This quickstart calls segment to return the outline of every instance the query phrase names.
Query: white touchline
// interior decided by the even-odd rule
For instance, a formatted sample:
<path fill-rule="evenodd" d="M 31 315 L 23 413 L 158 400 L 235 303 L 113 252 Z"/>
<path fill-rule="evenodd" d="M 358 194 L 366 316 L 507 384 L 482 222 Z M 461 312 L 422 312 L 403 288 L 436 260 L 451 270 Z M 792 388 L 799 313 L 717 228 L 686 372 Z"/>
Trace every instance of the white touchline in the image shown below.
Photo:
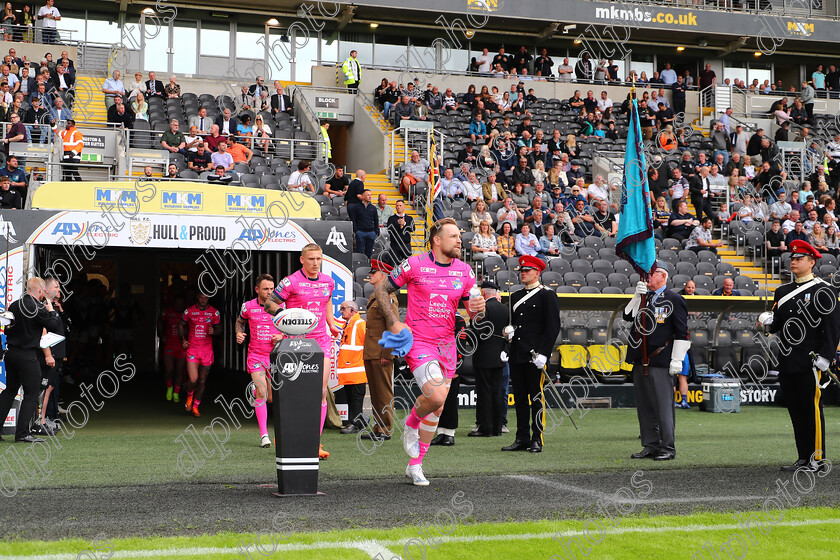
<path fill-rule="evenodd" d="M 399 540 L 363 541 L 325 541 L 308 544 L 294 544 L 278 545 L 274 553 L 304 550 L 333 549 L 353 549 L 362 550 L 374 557 L 379 552 L 387 551 L 386 547 L 403 547 L 413 537 Z M 442 544 L 453 543 L 534 540 L 551 540 L 557 536 L 583 536 L 589 534 L 579 529 L 559 532 L 529 533 L 465 536 L 440 536 L 435 538 Z M 237 555 L 240 549 L 233 547 L 185 547 L 139 551 L 116 551 L 108 558 L 176 557 L 186 555 Z M 648 533 L 687 533 L 710 531 L 725 531 L 743 529 L 741 524 L 660 526 L 652 527 L 620 527 L 607 530 L 611 534 Z M 59 554 L 18 556 L 0 556 L 0 560 L 76 560 L 78 553 L 63 553 Z M 775 523 L 772 527 L 796 527 L 826 525 L 840 525 L 840 518 L 833 519 L 792 521 Z M 371 548 L 371 543 L 375 544 L 377 553 Z"/>
<path fill-rule="evenodd" d="M 733 496 L 708 496 L 692 497 L 621 500 L 621 503 L 640 504 L 701 503 L 717 502 L 766 500 L 768 496 L 750 495 L 743 496 L 739 495 Z M 525 475 L 506 475 L 506 477 L 542 485 L 561 490 L 593 496 L 593 497 L 612 502 L 616 501 L 614 495 L 610 495 L 606 493 L 573 485 L 558 482 L 538 477 Z"/>

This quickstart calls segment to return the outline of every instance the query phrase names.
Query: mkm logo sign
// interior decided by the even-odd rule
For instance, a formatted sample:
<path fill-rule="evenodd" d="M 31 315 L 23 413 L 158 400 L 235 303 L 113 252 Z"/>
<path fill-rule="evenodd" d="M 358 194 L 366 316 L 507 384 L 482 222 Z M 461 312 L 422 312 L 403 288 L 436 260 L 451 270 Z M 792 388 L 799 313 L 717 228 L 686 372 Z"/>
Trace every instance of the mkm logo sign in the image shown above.
<path fill-rule="evenodd" d="M 199 192 L 163 191 L 162 194 L 161 209 L 172 210 L 199 211 L 203 210 L 203 193 Z"/>
<path fill-rule="evenodd" d="M 105 188 L 95 188 L 94 204 L 99 207 L 104 207 L 111 208 L 118 203 L 127 208 L 134 208 L 138 206 L 137 192 L 134 190 L 128 190 Z"/>
<path fill-rule="evenodd" d="M 228 193 L 226 196 L 226 212 L 248 212 L 257 213 L 264 212 L 266 208 L 266 199 L 265 195 L 252 195 L 234 194 Z"/>

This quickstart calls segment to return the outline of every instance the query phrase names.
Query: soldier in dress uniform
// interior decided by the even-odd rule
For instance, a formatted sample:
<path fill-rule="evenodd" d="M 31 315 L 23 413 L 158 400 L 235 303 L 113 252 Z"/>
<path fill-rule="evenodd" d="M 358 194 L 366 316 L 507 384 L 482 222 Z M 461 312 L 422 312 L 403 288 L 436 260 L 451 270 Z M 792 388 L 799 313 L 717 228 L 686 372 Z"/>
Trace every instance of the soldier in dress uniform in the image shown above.
<path fill-rule="evenodd" d="M 675 456 L 674 376 L 682 372 L 684 359 L 690 347 L 689 333 L 687 327 L 687 306 L 683 297 L 667 288 L 668 271 L 658 263 L 658 267 L 651 273 L 647 282 L 638 282 L 634 296 L 624 309 L 624 320 L 634 322 L 627 354 L 627 362 L 633 365 L 633 375 L 634 391 L 643 447 L 643 451 L 630 455 L 635 459 L 652 458 L 658 461 L 673 460 Z M 645 296 L 644 308 L 641 296 Z"/>
<path fill-rule="evenodd" d="M 509 361 L 517 418 L 517 429 L 515 443 L 501 449 L 507 451 L 525 450 L 535 453 L 542 452 L 544 421 L 544 403 L 543 386 L 546 381 L 545 367 L 552 352 L 560 327 L 559 311 L 556 293 L 540 284 L 540 273 L 546 268 L 546 264 L 538 258 L 526 255 L 519 258 L 521 283 L 526 287 L 511 294 L 512 329 Z"/>
<path fill-rule="evenodd" d="M 772 310 L 759 315 L 758 327 L 767 334 L 778 333 L 780 340 L 778 359 L 779 380 L 793 426 L 798 455 L 797 462 L 782 467 L 783 472 L 803 469 L 812 472 L 820 471 L 825 466 L 825 430 L 821 390 L 828 382 L 827 372 L 840 340 L 840 311 L 837 304 L 838 292 L 832 285 L 813 275 L 812 270 L 821 253 L 805 241 L 795 240 L 790 245 L 791 256 L 790 267 L 794 280 L 776 289 Z"/>
<path fill-rule="evenodd" d="M 393 376 L 393 360 L 392 349 L 380 346 L 378 342 L 386 329 L 385 317 L 374 295 L 372 293 L 367 304 L 366 319 L 366 333 L 363 356 L 373 414 L 375 422 L 371 430 L 366 430 L 361 434 L 361 438 L 376 441 L 391 440 L 394 409 Z M 370 283 L 374 285 L 387 281 L 388 276 L 393 269 L 392 259 L 384 253 L 379 258 L 371 260 Z M 396 295 L 391 293 L 391 306 L 398 313 L 398 304 Z"/>

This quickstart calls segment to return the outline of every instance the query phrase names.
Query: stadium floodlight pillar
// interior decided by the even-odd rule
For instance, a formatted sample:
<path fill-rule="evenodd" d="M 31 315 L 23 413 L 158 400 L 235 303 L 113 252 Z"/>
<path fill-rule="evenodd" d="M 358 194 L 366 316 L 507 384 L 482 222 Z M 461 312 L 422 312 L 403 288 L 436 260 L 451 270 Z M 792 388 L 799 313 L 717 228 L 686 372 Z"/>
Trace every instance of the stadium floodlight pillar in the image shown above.
<path fill-rule="evenodd" d="M 318 490 L 321 397 L 323 380 L 324 354 L 320 347 L 314 340 L 297 337 L 288 337 L 277 343 L 271 353 L 271 369 L 276 450 L 276 463 L 278 486 L 277 496 L 303 496 L 322 495 Z"/>

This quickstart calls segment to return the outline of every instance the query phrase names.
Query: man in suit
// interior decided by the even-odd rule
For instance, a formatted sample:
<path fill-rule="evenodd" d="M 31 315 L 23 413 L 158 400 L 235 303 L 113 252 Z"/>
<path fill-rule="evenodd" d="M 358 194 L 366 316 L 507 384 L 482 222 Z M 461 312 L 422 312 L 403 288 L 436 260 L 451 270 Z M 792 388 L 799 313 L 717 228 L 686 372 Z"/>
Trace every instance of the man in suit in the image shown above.
<path fill-rule="evenodd" d="M 821 392 L 829 382 L 827 372 L 834 359 L 840 336 L 840 314 L 837 289 L 833 285 L 813 276 L 813 268 L 822 254 L 805 241 L 797 240 L 790 244 L 791 258 L 789 268 L 795 280 L 776 288 L 772 310 L 759 315 L 757 326 L 766 334 L 779 333 L 779 350 L 777 354 L 779 378 L 793 427 L 798 457 L 797 462 L 782 467 L 782 471 L 791 472 L 802 470 L 813 473 L 825 469 L 825 423 Z"/>
<path fill-rule="evenodd" d="M 231 110 L 229 108 L 225 108 L 222 114 L 218 116 L 215 122 L 219 127 L 219 133 L 223 135 L 234 135 L 237 133 L 238 119 L 232 116 Z"/>
<path fill-rule="evenodd" d="M 271 113 L 274 115 L 283 112 L 292 115 L 294 111 L 291 100 L 289 95 L 285 94 L 282 86 L 279 81 L 275 81 L 276 93 L 271 96 Z"/>
<path fill-rule="evenodd" d="M 54 74 L 51 76 L 49 90 L 52 92 L 54 100 L 59 97 L 63 99 L 65 105 L 71 108 L 74 97 L 74 90 L 75 78 L 67 72 L 63 66 L 57 66 Z"/>
<path fill-rule="evenodd" d="M 482 295 L 487 302 L 484 316 L 473 321 L 471 330 L 475 332 L 477 339 L 476 351 L 473 355 L 473 365 L 475 372 L 477 397 L 476 408 L 476 429 L 468 434 L 471 437 L 484 437 L 501 435 L 502 426 L 507 403 L 506 387 L 502 387 L 502 372 L 507 358 L 507 345 L 503 332 L 510 320 L 508 308 L 500 302 L 499 287 L 491 281 L 484 281 L 481 286 Z"/>
<path fill-rule="evenodd" d="M 146 96 L 148 97 L 155 96 L 160 98 L 164 98 L 164 85 L 162 81 L 156 79 L 155 72 L 148 72 L 149 80 L 146 81 Z"/>
<path fill-rule="evenodd" d="M 255 84 L 251 85 L 248 89 L 248 96 L 256 98 L 260 98 L 263 90 L 267 91 L 267 87 L 264 84 L 264 80 L 263 76 L 257 76 Z"/>
<path fill-rule="evenodd" d="M 637 283 L 635 294 L 624 310 L 624 320 L 633 322 L 626 359 L 633 367 L 635 397 L 643 450 L 632 455 L 633 459 L 652 458 L 657 461 L 673 460 L 676 456 L 674 430 L 675 420 L 674 409 L 674 376 L 682 372 L 684 359 L 691 345 L 688 334 L 687 321 L 687 307 L 683 297 L 667 288 L 668 271 L 658 263 L 658 267 L 651 273 L 647 282 L 641 281 Z"/>
<path fill-rule="evenodd" d="M 375 421 L 371 430 L 365 430 L 360 437 L 372 441 L 382 441 L 391 439 L 394 410 L 394 397 L 392 381 L 393 365 L 392 349 L 382 347 L 378 343 L 386 329 L 385 317 L 374 294 L 370 294 L 366 314 L 367 327 L 363 357 L 371 400 L 372 415 Z M 392 261 L 386 253 L 377 258 L 372 259 L 369 280 L 374 287 L 387 280 L 393 268 Z M 395 314 L 398 314 L 398 304 L 396 294 L 391 293 L 391 305 Z"/>
<path fill-rule="evenodd" d="M 517 428 L 515 442 L 509 446 L 503 447 L 501 451 L 529 451 L 533 453 L 540 453 L 543 447 L 544 413 L 545 406 L 543 392 L 545 369 L 560 329 L 559 311 L 556 294 L 540 284 L 540 274 L 546 267 L 545 262 L 534 256 L 525 255 L 519 258 L 521 283 L 526 286 L 511 295 L 511 303 L 513 332 L 510 336 L 510 369 L 516 408 Z"/>
<path fill-rule="evenodd" d="M 213 123 L 213 120 L 207 116 L 207 112 L 205 107 L 200 107 L 197 115 L 189 118 L 189 128 L 196 127 L 200 135 L 204 136 L 208 134 Z"/>
<path fill-rule="evenodd" d="M 709 167 L 705 166 L 700 168 L 699 172 L 690 183 L 689 190 L 692 203 L 698 213 L 697 219 L 702 219 L 704 214 L 714 220 L 714 211 L 711 204 L 711 184 L 709 176 Z"/>
<path fill-rule="evenodd" d="M 132 129 L 136 118 L 134 112 L 123 101 L 122 96 L 114 98 L 115 103 L 108 109 L 107 116 L 107 122 L 121 124 L 128 129 Z"/>
<path fill-rule="evenodd" d="M 27 106 L 31 105 L 31 95 L 37 91 L 37 83 L 36 79 L 30 76 L 30 67 L 25 66 L 20 69 L 20 79 L 19 77 L 20 86 L 17 91 L 23 94 L 23 103 Z"/>

